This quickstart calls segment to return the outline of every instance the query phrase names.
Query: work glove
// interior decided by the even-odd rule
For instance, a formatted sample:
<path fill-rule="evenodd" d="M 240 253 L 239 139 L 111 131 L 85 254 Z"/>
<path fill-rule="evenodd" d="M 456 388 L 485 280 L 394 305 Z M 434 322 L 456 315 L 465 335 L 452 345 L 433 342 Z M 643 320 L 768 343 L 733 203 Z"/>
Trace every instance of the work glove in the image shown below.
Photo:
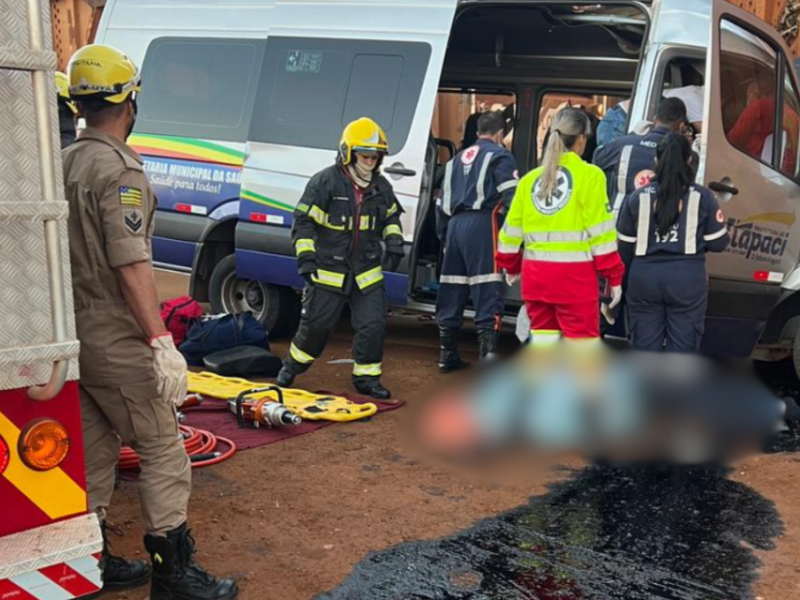
<path fill-rule="evenodd" d="M 317 273 L 316 269 L 315 271 L 310 271 L 305 273 L 301 273 L 301 275 L 305 281 L 308 286 L 313 286 L 314 282 L 313 278 Z"/>
<path fill-rule="evenodd" d="M 167 332 L 154 337 L 150 341 L 150 345 L 153 350 L 154 364 L 159 392 L 164 401 L 178 408 L 185 402 L 188 389 L 188 370 L 186 361 L 176 347 L 172 335 Z"/>
<path fill-rule="evenodd" d="M 387 251 L 386 255 L 383 262 L 383 270 L 390 272 L 395 272 L 397 271 L 402 260 L 404 255 L 403 253 L 398 253 Z"/>
<path fill-rule="evenodd" d="M 611 300 L 608 305 L 609 309 L 613 309 L 618 306 L 621 301 L 622 297 L 622 285 L 611 286 Z"/>
<path fill-rule="evenodd" d="M 505 280 L 508 286 L 513 287 L 516 283 L 520 281 L 521 277 L 521 274 L 511 274 L 507 272 L 505 274 Z"/>

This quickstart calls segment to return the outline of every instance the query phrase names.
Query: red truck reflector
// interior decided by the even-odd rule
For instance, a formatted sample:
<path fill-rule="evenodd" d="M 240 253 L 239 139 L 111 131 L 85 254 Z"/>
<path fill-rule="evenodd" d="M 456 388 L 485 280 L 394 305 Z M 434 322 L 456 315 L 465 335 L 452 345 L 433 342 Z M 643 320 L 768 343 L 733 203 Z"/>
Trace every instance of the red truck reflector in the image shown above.
<path fill-rule="evenodd" d="M 4 438 L 0 435 L 0 475 L 2 475 L 8 466 L 10 459 L 10 450 L 8 445 Z"/>

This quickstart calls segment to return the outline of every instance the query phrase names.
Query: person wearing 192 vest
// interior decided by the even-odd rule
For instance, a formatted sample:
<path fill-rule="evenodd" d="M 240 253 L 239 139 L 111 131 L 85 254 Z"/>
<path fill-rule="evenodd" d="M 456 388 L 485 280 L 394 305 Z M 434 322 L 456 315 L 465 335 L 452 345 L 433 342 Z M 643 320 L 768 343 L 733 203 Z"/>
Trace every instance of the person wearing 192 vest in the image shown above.
<path fill-rule="evenodd" d="M 693 183 L 692 153 L 688 140 L 681 135 L 669 134 L 659 143 L 655 179 L 624 201 L 617 225 L 620 251 L 630 268 L 627 295 L 632 344 L 637 350 L 659 351 L 662 347 L 671 352 L 695 352 L 699 350 L 703 335 L 708 293 L 708 282 L 705 253 L 725 251 L 729 241 L 726 219 L 713 193 L 705 187 Z"/>
<path fill-rule="evenodd" d="M 382 264 L 383 254 L 381 243 L 386 246 L 386 266 L 389 271 L 396 271 L 404 254 L 400 216 L 403 212 L 390 184 L 379 172 L 383 158 L 388 152 L 388 142 L 381 127 L 370 118 L 361 118 L 347 125 L 343 133 L 336 163 L 313 176 L 295 210 L 292 237 L 297 256 L 299 272 L 306 280 L 299 328 L 277 380 L 279 386 L 290 387 L 296 376 L 307 371 L 323 351 L 345 305 L 350 304 L 352 325 L 355 330 L 352 352 L 354 361 L 353 382 L 357 392 L 382 400 L 390 399 L 391 393 L 381 384 L 383 349 L 386 324 L 387 305 Z"/>
<path fill-rule="evenodd" d="M 63 153 L 65 194 L 69 205 L 69 242 L 77 334 L 80 344 L 80 401 L 84 437 L 89 510 L 96 512 L 103 526 L 104 544 L 100 562 L 104 589 L 117 590 L 138 586 L 151 579 L 150 600 L 232 600 L 239 591 L 234 580 L 214 578 L 194 562 L 195 543 L 187 526 L 187 512 L 191 486 L 191 468 L 178 427 L 176 408 L 186 400 L 187 366 L 160 317 L 152 264 L 152 239 L 156 201 L 144 171 L 141 157 L 124 142 L 132 130 L 136 114 L 136 95 L 140 90 L 138 70 L 128 57 L 113 47 L 89 44 L 78 51 L 69 62 L 70 95 L 88 126 Z M 145 528 L 144 543 L 152 559 L 152 568 L 143 560 L 128 561 L 109 552 L 105 531 L 105 515 L 113 495 L 121 442 L 134 448 L 142 461 L 138 485 Z"/>
<path fill-rule="evenodd" d="M 458 350 L 458 335 L 463 322 L 463 314 L 470 294 L 473 302 L 481 360 L 495 354 L 504 306 L 504 276 L 497 268 L 494 257 L 500 218 L 509 208 L 518 182 L 516 162 L 512 154 L 503 145 L 505 121 L 501 112 L 485 112 L 478 119 L 478 138 L 475 144 L 462 151 L 446 165 L 443 192 L 437 203 L 437 231 L 444 244 L 444 251 L 436 313 L 440 334 L 440 351 L 439 368 L 445 373 L 466 367 L 467 363 L 461 360 Z"/>
<path fill-rule="evenodd" d="M 604 171 L 608 183 L 609 195 L 615 217 L 619 214 L 623 200 L 640 188 L 649 184 L 654 175 L 657 146 L 669 133 L 683 133 L 687 122 L 687 112 L 685 103 L 679 98 L 668 98 L 662 101 L 658 109 L 654 128 L 645 135 L 632 134 L 618 138 L 614 142 L 598 149 L 594 154 L 593 163 Z"/>

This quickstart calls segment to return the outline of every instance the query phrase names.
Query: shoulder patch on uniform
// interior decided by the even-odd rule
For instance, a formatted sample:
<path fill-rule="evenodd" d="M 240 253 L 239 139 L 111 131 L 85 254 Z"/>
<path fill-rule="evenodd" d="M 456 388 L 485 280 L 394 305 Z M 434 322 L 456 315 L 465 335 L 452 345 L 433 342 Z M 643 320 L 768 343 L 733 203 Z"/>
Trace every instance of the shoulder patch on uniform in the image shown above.
<path fill-rule="evenodd" d="M 142 211 L 137 209 L 125 209 L 123 212 L 123 218 L 124 224 L 127 230 L 134 234 L 138 233 L 142 230 L 144 222 Z"/>
<path fill-rule="evenodd" d="M 120 203 L 125 206 L 141 208 L 142 204 L 142 190 L 138 188 L 130 186 L 119 186 L 119 195 Z"/>
<path fill-rule="evenodd" d="M 651 169 L 645 169 L 640 171 L 635 175 L 634 180 L 634 188 L 637 189 L 647 186 L 650 184 L 655 176 L 655 172 Z"/>
<path fill-rule="evenodd" d="M 716 220 L 720 223 L 724 223 L 725 221 L 724 212 L 720 209 L 718 209 L 716 213 Z"/>
<path fill-rule="evenodd" d="M 470 165 L 474 162 L 478 155 L 480 151 L 480 146 L 474 145 L 464 150 L 461 156 L 461 162 L 465 165 Z"/>

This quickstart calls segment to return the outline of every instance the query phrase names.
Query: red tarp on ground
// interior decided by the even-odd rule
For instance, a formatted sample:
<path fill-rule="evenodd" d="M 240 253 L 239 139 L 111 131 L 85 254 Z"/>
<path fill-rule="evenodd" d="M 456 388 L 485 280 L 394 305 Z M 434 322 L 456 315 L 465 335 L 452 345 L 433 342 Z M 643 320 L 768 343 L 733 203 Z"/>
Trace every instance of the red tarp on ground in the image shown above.
<path fill-rule="evenodd" d="M 236 443 L 239 450 L 245 450 L 281 441 L 293 437 L 309 433 L 337 423 L 326 421 L 312 421 L 304 420 L 301 425 L 274 429 L 262 428 L 239 428 L 234 414 L 228 410 L 211 409 L 221 403 L 206 401 L 206 407 L 202 406 L 185 412 L 186 419 L 184 424 L 196 428 L 207 430 L 215 435 L 230 439 Z M 395 404 L 382 402 L 368 398 L 324 391 L 314 392 L 321 395 L 332 395 L 344 397 L 359 405 L 370 402 L 376 404 L 379 412 L 371 418 L 375 418 L 378 414 L 400 408 L 404 403 Z"/>

